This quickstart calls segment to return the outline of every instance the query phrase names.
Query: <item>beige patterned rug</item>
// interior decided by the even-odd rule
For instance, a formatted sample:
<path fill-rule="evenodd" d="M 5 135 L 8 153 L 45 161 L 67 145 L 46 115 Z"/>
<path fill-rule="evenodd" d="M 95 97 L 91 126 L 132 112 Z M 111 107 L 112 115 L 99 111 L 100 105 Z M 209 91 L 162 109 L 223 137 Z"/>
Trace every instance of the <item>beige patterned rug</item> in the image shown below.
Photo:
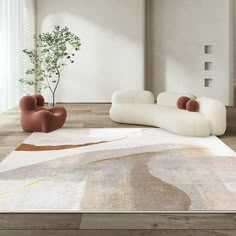
<path fill-rule="evenodd" d="M 125 129 L 115 128 L 113 129 L 62 129 L 48 134 L 40 133 L 33 134 L 0 164 L 0 212 L 101 212 L 120 211 L 124 212 L 131 211 L 191 211 L 236 210 L 236 156 L 233 151 L 216 137 L 198 138 L 179 136 L 157 128 L 147 128 Z"/>

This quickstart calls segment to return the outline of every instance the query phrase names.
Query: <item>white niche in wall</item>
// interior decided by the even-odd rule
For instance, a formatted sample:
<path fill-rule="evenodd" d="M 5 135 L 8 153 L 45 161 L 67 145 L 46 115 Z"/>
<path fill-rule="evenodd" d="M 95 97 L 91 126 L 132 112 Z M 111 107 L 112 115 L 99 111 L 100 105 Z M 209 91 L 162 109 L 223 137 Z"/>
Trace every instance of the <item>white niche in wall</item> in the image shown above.
<path fill-rule="evenodd" d="M 209 88 L 213 87 L 213 79 L 211 78 L 205 78 L 204 81 L 204 87 Z"/>
<path fill-rule="evenodd" d="M 205 45 L 204 48 L 204 53 L 207 54 L 213 54 L 213 45 Z"/>
<path fill-rule="evenodd" d="M 206 62 L 205 61 L 204 66 L 205 71 L 212 71 L 213 69 L 213 62 Z"/>

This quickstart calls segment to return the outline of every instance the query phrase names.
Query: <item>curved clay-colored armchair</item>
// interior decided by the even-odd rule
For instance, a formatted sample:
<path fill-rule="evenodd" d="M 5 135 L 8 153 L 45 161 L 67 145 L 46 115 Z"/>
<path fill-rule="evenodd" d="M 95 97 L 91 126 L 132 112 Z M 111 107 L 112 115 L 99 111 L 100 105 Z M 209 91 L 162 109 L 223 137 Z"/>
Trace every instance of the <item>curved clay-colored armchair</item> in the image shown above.
<path fill-rule="evenodd" d="M 67 115 L 66 109 L 63 107 L 59 107 L 59 106 L 48 109 L 44 108 L 44 99 L 42 95 L 40 94 L 36 94 L 32 96 L 26 96 L 22 97 L 20 101 L 21 117 L 21 125 L 23 129 L 24 130 L 30 132 L 50 132 L 60 128 L 64 125 Z"/>

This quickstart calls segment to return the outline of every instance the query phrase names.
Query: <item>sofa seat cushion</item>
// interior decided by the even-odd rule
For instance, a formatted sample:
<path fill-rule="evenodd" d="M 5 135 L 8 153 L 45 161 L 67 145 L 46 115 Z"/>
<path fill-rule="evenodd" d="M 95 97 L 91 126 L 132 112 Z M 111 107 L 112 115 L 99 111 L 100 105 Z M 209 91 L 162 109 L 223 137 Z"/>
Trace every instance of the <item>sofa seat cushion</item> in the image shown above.
<path fill-rule="evenodd" d="M 205 118 L 201 113 L 197 112 L 193 113 L 185 110 L 180 110 L 173 107 L 168 106 L 164 106 L 153 104 L 117 104 L 110 109 L 110 115 L 111 119 L 117 122 L 124 123 L 143 125 L 158 127 L 165 129 L 178 134 L 189 136 L 196 136 L 203 137 L 211 135 L 211 126 L 210 121 Z"/>

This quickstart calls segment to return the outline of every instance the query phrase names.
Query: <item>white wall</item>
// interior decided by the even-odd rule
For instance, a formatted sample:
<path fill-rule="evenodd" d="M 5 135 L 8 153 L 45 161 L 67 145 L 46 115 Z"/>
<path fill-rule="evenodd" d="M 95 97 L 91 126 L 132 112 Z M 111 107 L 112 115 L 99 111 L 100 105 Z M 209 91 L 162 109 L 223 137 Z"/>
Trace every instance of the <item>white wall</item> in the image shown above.
<path fill-rule="evenodd" d="M 52 30 L 53 25 L 68 26 L 72 31 L 80 36 L 82 45 L 81 50 L 78 54 L 75 64 L 69 65 L 62 75 L 62 80 L 58 89 L 56 98 L 57 102 L 110 102 L 112 93 L 118 89 L 144 89 L 144 25 L 145 21 L 144 0 L 37 0 L 37 29 L 39 33 Z"/>
<path fill-rule="evenodd" d="M 192 92 L 199 96 L 204 95 L 213 97 L 218 99 L 229 105 L 233 104 L 233 40 L 232 35 L 233 9 L 231 0 L 147 0 L 147 75 L 148 79 L 147 84 L 148 89 L 152 90 L 155 94 L 164 91 Z M 213 72 L 208 72 L 204 71 L 204 61 L 213 61 Z M 213 55 L 204 55 L 204 45 L 213 45 L 214 51 Z M 204 88 L 204 78 L 213 78 L 213 83 L 211 88 Z"/>

